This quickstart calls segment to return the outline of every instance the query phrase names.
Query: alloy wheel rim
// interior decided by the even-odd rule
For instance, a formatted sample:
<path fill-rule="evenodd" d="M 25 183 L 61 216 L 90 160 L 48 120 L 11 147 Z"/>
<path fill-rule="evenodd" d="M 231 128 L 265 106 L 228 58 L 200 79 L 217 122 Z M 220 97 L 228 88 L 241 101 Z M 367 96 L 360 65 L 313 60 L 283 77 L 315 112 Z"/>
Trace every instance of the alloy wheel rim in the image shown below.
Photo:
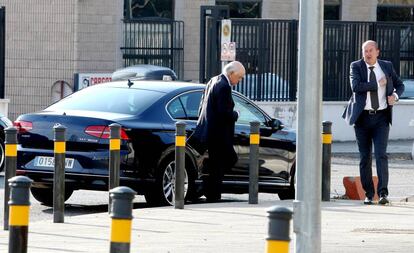
<path fill-rule="evenodd" d="M 163 179 L 163 185 L 162 183 L 164 197 L 167 202 L 171 205 L 173 205 L 175 196 L 175 161 L 173 161 L 169 163 L 164 172 Z M 188 171 L 184 170 L 184 197 L 186 196 L 188 188 L 188 177 L 187 172 Z"/>

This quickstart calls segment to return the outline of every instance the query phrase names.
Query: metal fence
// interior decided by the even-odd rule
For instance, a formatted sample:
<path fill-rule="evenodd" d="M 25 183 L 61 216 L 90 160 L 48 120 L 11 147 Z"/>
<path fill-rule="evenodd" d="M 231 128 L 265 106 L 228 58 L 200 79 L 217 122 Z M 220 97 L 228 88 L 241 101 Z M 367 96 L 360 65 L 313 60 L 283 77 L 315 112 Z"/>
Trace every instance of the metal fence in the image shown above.
<path fill-rule="evenodd" d="M 252 99 L 258 101 L 295 101 L 297 88 L 297 68 L 298 22 L 294 20 L 237 19 L 232 19 L 232 41 L 236 41 L 236 59 L 242 62 L 246 67 L 247 72 L 246 77 L 235 89 Z M 349 99 L 351 92 L 349 81 L 349 69 L 350 63 L 362 57 L 361 46 L 364 41 L 371 39 L 377 41 L 381 51 L 379 58 L 392 61 L 397 72 L 404 79 L 414 79 L 414 23 L 359 22 L 325 21 L 324 26 L 324 42 L 323 47 L 324 51 L 323 68 L 323 101 L 344 101 Z M 219 59 L 220 47 L 220 20 L 207 20 L 207 22 L 214 22 L 218 28 L 217 43 L 217 57 L 207 57 L 207 61 L 211 59 Z M 206 62 L 207 66 L 215 65 L 220 66 L 220 61 L 215 62 Z M 211 76 L 205 76 L 205 80 L 200 81 L 206 81 Z M 211 75 L 219 74 L 211 72 L 206 71 Z M 201 65 L 200 71 L 205 71 Z M 206 32 L 207 37 L 212 35 Z M 211 41 L 208 37 L 207 41 Z"/>
<path fill-rule="evenodd" d="M 238 85 L 236 86 L 236 90 L 257 101 L 291 101 L 296 99 L 296 83 L 297 75 L 296 71 L 297 53 L 296 47 L 297 43 L 297 21 L 286 21 L 264 20 L 258 19 L 246 21 L 245 19 L 232 19 L 232 40 L 236 42 L 237 52 L 237 59 L 245 65 L 247 74 L 245 79 Z"/>
<path fill-rule="evenodd" d="M 140 19 L 135 20 L 124 20 L 124 45 L 121 49 L 123 53 L 124 65 L 125 67 L 137 64 L 150 64 L 168 67 L 175 71 L 179 79 L 183 79 L 184 67 L 184 23 L 181 21 L 168 20 Z"/>
<path fill-rule="evenodd" d="M 396 23 L 374 22 L 354 22 L 332 21 L 325 21 L 324 28 L 324 45 L 323 80 L 323 97 L 325 101 L 335 101 L 346 100 L 350 97 L 351 93 L 349 82 L 349 69 L 350 63 L 362 57 L 362 53 L 361 46 L 364 41 L 371 39 L 377 41 L 380 49 L 380 58 L 393 62 L 394 67 L 400 75 L 402 79 L 414 79 L 414 35 L 413 31 L 414 27 L 414 23 Z"/>

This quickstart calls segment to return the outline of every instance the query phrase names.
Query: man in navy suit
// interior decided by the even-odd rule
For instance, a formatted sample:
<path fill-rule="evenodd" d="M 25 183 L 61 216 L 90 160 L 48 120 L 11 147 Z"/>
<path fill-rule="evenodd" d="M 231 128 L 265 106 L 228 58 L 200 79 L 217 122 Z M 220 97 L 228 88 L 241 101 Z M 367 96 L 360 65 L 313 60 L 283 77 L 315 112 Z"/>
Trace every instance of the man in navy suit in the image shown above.
<path fill-rule="evenodd" d="M 245 74 L 245 69 L 240 62 L 235 61 L 226 65 L 223 69 L 222 74 L 214 77 L 207 83 L 201 102 L 199 110 L 199 117 L 196 129 L 193 136 L 199 141 L 207 146 L 209 158 L 208 162 L 209 176 L 205 182 L 205 194 L 209 202 L 216 201 L 221 199 L 221 188 L 223 176 L 226 169 L 231 168 L 237 161 L 237 155 L 234 150 L 233 145 L 234 131 L 235 123 L 238 118 L 238 114 L 234 109 L 234 102 L 232 98 L 232 86 L 237 85 L 241 81 Z"/>
<path fill-rule="evenodd" d="M 351 63 L 350 68 L 350 83 L 353 94 L 342 116 L 350 125 L 354 125 L 355 133 L 360 155 L 360 165 L 359 163 L 361 181 L 366 197 L 363 204 L 371 204 L 375 193 L 372 177 L 372 142 L 374 147 L 378 180 L 377 192 L 380 198 L 378 203 L 382 205 L 388 204 L 388 158 L 386 152 L 390 126 L 392 122 L 392 107 L 398 100 L 404 90 L 404 86 L 401 80 L 397 75 L 391 62 L 378 59 L 379 53 L 379 48 L 375 41 L 369 40 L 363 43 L 362 48 L 363 59 Z"/>

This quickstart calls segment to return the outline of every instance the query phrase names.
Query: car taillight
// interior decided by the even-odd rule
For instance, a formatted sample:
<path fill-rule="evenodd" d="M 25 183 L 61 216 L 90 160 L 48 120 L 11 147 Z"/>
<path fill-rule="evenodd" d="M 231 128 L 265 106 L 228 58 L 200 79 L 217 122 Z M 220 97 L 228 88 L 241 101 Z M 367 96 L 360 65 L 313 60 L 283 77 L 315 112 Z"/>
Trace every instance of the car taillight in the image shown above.
<path fill-rule="evenodd" d="M 110 138 L 110 128 L 107 126 L 89 126 L 85 129 L 85 133 L 89 135 L 94 136 L 99 138 L 108 139 Z M 121 139 L 125 140 L 129 140 L 129 138 L 126 132 L 122 127 L 121 130 Z"/>
<path fill-rule="evenodd" d="M 26 121 L 17 120 L 13 122 L 13 126 L 17 129 L 18 133 L 25 133 L 33 129 L 33 125 L 32 122 Z"/>

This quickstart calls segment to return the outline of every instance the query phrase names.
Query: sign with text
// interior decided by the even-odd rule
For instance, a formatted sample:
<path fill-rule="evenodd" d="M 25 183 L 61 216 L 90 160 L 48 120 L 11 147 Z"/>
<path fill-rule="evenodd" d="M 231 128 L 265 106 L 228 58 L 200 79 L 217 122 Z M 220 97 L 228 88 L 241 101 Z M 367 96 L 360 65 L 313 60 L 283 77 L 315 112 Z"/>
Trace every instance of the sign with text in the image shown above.
<path fill-rule="evenodd" d="M 85 88 L 89 86 L 107 82 L 110 82 L 112 79 L 112 73 L 76 73 L 75 76 L 75 90 L 79 90 Z"/>

